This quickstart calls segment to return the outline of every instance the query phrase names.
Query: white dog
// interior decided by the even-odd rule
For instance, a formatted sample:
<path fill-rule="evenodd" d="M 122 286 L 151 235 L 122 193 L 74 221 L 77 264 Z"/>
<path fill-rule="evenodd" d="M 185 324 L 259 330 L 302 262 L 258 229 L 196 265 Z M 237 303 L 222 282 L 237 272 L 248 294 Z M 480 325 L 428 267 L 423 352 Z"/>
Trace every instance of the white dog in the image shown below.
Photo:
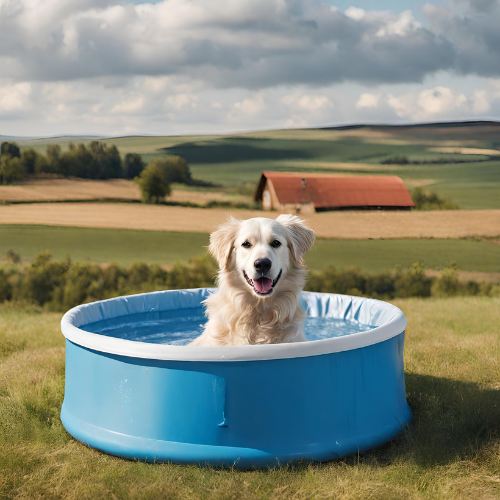
<path fill-rule="evenodd" d="M 218 284 L 219 290 L 206 300 L 208 320 L 204 333 L 190 345 L 209 346 L 263 344 L 307 341 L 302 330 L 306 315 L 299 302 L 300 294 L 305 284 L 307 272 L 303 262 L 303 256 L 314 243 L 315 235 L 298 217 L 291 215 L 280 215 L 277 219 L 255 218 L 243 221 L 232 218 L 211 234 L 209 250 L 219 262 Z"/>

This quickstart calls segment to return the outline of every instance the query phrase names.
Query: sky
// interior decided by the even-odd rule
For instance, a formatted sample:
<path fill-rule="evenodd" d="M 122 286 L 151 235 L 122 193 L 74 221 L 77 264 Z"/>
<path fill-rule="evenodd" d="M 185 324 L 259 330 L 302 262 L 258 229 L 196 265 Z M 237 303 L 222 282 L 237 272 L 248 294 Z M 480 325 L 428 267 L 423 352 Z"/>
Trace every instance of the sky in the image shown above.
<path fill-rule="evenodd" d="M 499 119 L 500 111 L 500 0 L 338 0 L 166 0 L 154 2 L 106 0 L 0 0 L 0 135 L 17 136 L 158 134 L 163 135 L 224 133 L 266 129 L 326 126 L 366 123 L 416 123 L 437 121 Z"/>

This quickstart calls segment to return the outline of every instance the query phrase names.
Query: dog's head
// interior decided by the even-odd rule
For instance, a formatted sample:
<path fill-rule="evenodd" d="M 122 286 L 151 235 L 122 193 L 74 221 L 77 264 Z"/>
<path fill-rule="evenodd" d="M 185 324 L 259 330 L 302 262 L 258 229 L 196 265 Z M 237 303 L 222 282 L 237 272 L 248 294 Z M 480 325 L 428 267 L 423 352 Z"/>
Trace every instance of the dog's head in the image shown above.
<path fill-rule="evenodd" d="M 274 220 L 260 217 L 242 221 L 232 218 L 211 234 L 209 250 L 217 260 L 222 273 L 231 272 L 258 297 L 263 298 L 271 296 L 287 278 L 293 272 L 303 268 L 303 256 L 307 252 L 314 242 L 315 236 L 313 231 L 305 226 L 304 222 L 296 216 L 284 214 Z"/>

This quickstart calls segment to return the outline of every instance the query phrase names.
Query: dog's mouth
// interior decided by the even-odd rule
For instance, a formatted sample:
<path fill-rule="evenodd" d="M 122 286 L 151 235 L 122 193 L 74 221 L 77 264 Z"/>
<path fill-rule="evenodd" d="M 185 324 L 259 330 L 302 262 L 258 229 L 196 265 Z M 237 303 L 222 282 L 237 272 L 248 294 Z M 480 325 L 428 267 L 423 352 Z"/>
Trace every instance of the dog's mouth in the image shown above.
<path fill-rule="evenodd" d="M 269 278 L 263 277 L 253 280 L 249 278 L 245 271 L 243 271 L 244 276 L 247 282 L 253 289 L 256 294 L 260 296 L 266 296 L 272 293 L 274 288 L 278 282 L 282 274 L 282 270 L 281 269 L 278 275 L 274 280 Z"/>

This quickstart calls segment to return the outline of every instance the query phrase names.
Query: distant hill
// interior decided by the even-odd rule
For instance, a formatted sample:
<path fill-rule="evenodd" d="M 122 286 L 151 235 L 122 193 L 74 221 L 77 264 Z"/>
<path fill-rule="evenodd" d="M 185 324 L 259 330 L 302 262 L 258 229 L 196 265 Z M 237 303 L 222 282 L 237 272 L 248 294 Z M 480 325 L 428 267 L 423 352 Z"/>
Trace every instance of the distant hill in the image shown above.
<path fill-rule="evenodd" d="M 426 128 L 443 128 L 484 127 L 500 127 L 500 122 L 494 121 L 462 121 L 458 122 L 434 122 L 410 124 L 357 124 L 341 126 L 324 127 L 314 128 L 321 130 L 351 130 L 367 128 L 372 129 L 403 129 Z"/>

